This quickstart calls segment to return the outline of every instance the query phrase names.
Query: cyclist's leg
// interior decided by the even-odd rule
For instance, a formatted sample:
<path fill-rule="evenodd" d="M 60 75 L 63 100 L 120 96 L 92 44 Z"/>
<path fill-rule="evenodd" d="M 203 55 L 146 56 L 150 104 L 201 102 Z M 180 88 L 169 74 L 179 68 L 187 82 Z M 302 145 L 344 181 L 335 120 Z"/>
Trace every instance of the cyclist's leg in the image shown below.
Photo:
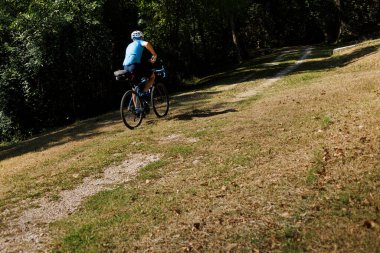
<path fill-rule="evenodd" d="M 136 83 L 136 93 L 140 95 L 140 97 L 143 93 L 145 88 L 145 85 L 146 81 L 144 81 L 145 77 L 146 77 L 144 69 L 142 65 L 143 64 L 137 63 L 132 65 L 134 65 L 134 72 Z"/>
<path fill-rule="evenodd" d="M 139 75 L 140 73 L 138 64 L 132 64 L 124 66 L 124 70 L 126 70 L 131 73 L 132 77 L 132 82 L 136 82 L 135 81 L 140 79 Z M 134 105 L 137 110 L 139 110 L 139 108 L 136 108 L 136 97 L 135 93 L 132 93 L 132 98 Z"/>
<path fill-rule="evenodd" d="M 155 79 L 155 74 L 152 70 L 152 73 L 149 79 L 148 78 L 148 82 L 145 84 L 144 91 L 146 92 L 151 88 L 154 83 Z"/>
<path fill-rule="evenodd" d="M 153 70 L 152 67 L 151 63 L 145 63 L 140 65 L 141 69 L 140 70 L 141 76 L 145 77 L 148 79 L 143 88 L 144 92 L 147 92 L 152 86 L 155 80 L 155 75 Z"/>

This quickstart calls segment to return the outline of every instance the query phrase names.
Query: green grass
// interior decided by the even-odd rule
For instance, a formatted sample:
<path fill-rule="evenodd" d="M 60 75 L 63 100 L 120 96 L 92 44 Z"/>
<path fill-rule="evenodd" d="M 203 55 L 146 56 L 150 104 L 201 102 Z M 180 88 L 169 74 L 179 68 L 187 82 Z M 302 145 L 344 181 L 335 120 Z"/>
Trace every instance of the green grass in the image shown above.
<path fill-rule="evenodd" d="M 331 117 L 326 115 L 325 117 L 324 115 L 321 119 L 321 125 L 322 129 L 326 129 L 331 125 L 333 124 L 333 119 L 332 121 Z"/>
<path fill-rule="evenodd" d="M 226 205 L 222 217 L 229 219 L 238 219 L 243 212 L 248 217 L 253 208 L 243 201 L 249 196 L 256 193 L 255 200 L 264 194 L 281 209 L 277 201 L 288 207 L 293 205 L 297 207 L 318 203 L 321 211 L 320 215 L 325 213 L 333 217 L 333 221 L 326 217 L 329 222 L 334 222 L 340 219 L 352 219 L 360 222 L 364 217 L 351 207 L 352 203 L 360 204 L 361 196 L 356 189 L 349 189 L 335 193 L 333 186 L 325 185 L 326 192 L 318 190 L 325 184 L 325 176 L 330 174 L 333 165 L 325 159 L 325 149 L 317 149 L 309 162 L 311 164 L 302 177 L 295 175 L 300 180 L 291 181 L 300 188 L 304 187 L 316 191 L 314 197 L 286 204 L 277 199 L 281 196 L 279 189 L 285 189 L 288 184 L 286 177 L 274 184 L 267 185 L 264 189 L 249 185 L 250 179 L 253 183 L 260 172 L 256 170 L 256 164 L 263 164 L 263 150 L 270 148 L 274 151 L 267 154 L 274 160 L 279 153 L 287 153 L 291 145 L 287 136 L 273 126 L 272 121 L 278 122 L 276 117 L 260 118 L 249 117 L 255 113 L 255 104 L 275 96 L 275 92 L 264 96 L 260 95 L 234 104 L 239 108 L 237 112 L 212 116 L 200 108 L 198 101 L 190 99 L 177 105 L 187 106 L 193 110 L 193 115 L 201 114 L 205 117 L 192 117 L 191 122 L 175 122 L 174 127 L 166 135 L 180 131 L 182 135 L 199 138 L 197 142 L 192 144 L 177 141 L 159 149 L 164 153 L 165 158 L 164 162 L 156 162 L 142 169 L 133 187 L 137 190 L 136 197 L 125 212 L 124 220 L 118 220 L 112 217 L 104 220 L 101 224 L 95 223 L 94 227 L 103 228 L 96 232 L 84 226 L 82 232 L 84 239 L 76 239 L 70 244 L 90 250 L 95 243 L 83 240 L 92 235 L 115 251 L 144 245 L 152 227 L 168 224 L 163 230 L 162 237 L 172 245 L 182 246 L 181 241 L 191 240 L 188 234 L 193 233 L 182 226 L 192 228 L 192 213 L 196 213 L 195 217 L 203 217 L 205 229 L 220 228 L 212 223 L 212 215 L 218 215 L 218 204 L 226 202 L 233 206 L 233 199 L 244 193 L 248 194 L 240 199 L 240 211 L 232 210 Z M 270 213 L 259 213 L 272 220 L 275 225 L 267 231 L 264 227 L 259 228 L 259 234 L 270 236 L 276 235 L 275 240 L 278 246 L 271 246 L 271 241 L 247 232 L 248 226 L 242 223 L 241 231 L 232 225 L 230 234 L 223 234 L 220 230 L 218 240 L 237 242 L 241 245 L 241 249 L 252 247 L 265 250 L 271 247 L 283 252 L 303 252 L 310 246 L 320 249 L 324 246 L 314 244 L 313 240 L 323 240 L 308 227 L 313 223 L 305 223 L 301 212 L 305 213 L 309 209 L 303 209 L 296 218 L 304 227 L 296 226 L 290 221 L 277 220 L 272 218 Z M 333 131 L 336 126 L 336 117 L 333 110 L 331 116 L 323 110 L 311 113 L 307 111 L 307 117 L 298 112 L 291 115 L 300 115 L 288 120 L 296 124 L 285 124 L 280 127 L 293 131 L 311 131 L 304 126 L 310 126 L 317 130 Z M 305 71 L 285 78 L 282 87 L 276 87 L 278 91 L 290 88 L 297 89 L 315 85 L 315 81 L 326 77 L 323 71 L 314 72 Z M 223 77 L 231 80 L 238 79 L 240 74 L 246 73 L 246 69 L 242 68 Z M 201 98 L 203 107 L 217 98 L 213 93 L 206 98 Z M 195 235 L 206 250 L 211 249 L 209 242 Z M 319 137 L 314 145 L 325 146 L 326 139 Z M 343 60 L 330 62 L 321 62 L 321 66 L 325 68 Z M 76 237 L 79 230 L 66 231 L 64 234 Z M 328 55 L 329 49 L 316 54 L 315 58 Z M 293 143 L 300 145 L 312 140 L 309 136 L 308 141 L 299 139 Z M 267 173 L 281 172 L 282 166 L 272 170 L 268 169 Z M 141 230 L 137 217 L 145 218 Z M 170 230 L 182 240 L 168 239 L 172 235 Z M 154 144 L 149 150 L 157 149 L 152 138 L 146 142 Z M 128 232 L 121 232 L 121 224 L 126 225 Z M 107 250 L 103 246 L 97 245 L 96 251 Z M 199 165 L 192 165 L 193 159 L 200 159 Z M 377 219 L 370 210 L 367 217 L 373 219 Z M 336 238 L 336 243 L 342 248 L 345 244 Z M 86 210 L 102 209 L 102 207 L 85 207 Z M 159 183 L 148 183 L 144 181 L 159 179 Z M 149 145 L 142 144 L 140 150 L 147 150 Z M 259 132 L 265 133 L 264 139 L 271 142 L 266 144 Z M 236 91 L 227 91 L 225 95 L 232 96 Z M 109 205 L 113 201 L 108 199 L 101 201 Z M 124 204 L 116 204 L 119 210 L 123 210 Z M 154 245 L 158 251 L 164 247 L 163 245 Z M 326 205 L 319 200 L 328 197 Z M 169 172 L 174 173 L 175 177 L 167 177 Z M 193 247 L 197 247 L 198 242 L 194 242 Z M 247 189 L 239 187 L 246 184 Z M 324 218 L 318 218 L 325 224 Z M 283 113 L 284 119 L 289 116 Z M 92 224 L 90 221 L 81 224 Z M 309 114 L 318 115 L 314 118 Z M 117 239 L 108 240 L 104 237 Z M 297 132 L 292 133 L 297 137 Z"/>
<path fill-rule="evenodd" d="M 305 250 L 304 245 L 301 244 L 298 240 L 300 234 L 298 230 L 299 229 L 294 226 L 288 225 L 283 229 L 283 236 L 285 239 L 285 244 L 283 248 L 280 250 L 283 252 L 304 252 Z"/>
<path fill-rule="evenodd" d="M 68 233 L 63 238 L 63 242 L 60 247 L 55 249 L 58 252 L 96 252 L 100 250 L 112 249 L 114 246 L 113 238 L 104 237 L 104 233 L 110 228 L 124 223 L 131 219 L 133 213 L 128 212 L 128 206 L 127 205 L 132 203 L 138 199 L 138 194 L 135 190 L 126 191 L 122 186 L 114 190 L 101 192 L 88 200 L 84 205 L 86 212 L 75 216 L 71 222 L 58 222 L 53 224 L 53 228 L 56 226 L 67 227 Z M 73 225 L 81 220 L 86 222 L 79 222 L 83 225 Z M 101 241 L 104 243 L 99 243 Z"/>
<path fill-rule="evenodd" d="M 308 170 L 308 173 L 306 178 L 306 182 L 311 185 L 317 183 L 320 175 L 325 171 L 325 162 L 323 159 L 323 155 L 322 151 L 319 150 L 315 152 L 314 155 L 312 163 L 312 167 Z"/>
<path fill-rule="evenodd" d="M 208 136 L 210 132 L 211 131 L 205 130 L 198 130 L 191 136 L 199 138 Z"/>
<path fill-rule="evenodd" d="M 323 73 L 319 72 L 306 72 L 304 73 L 298 73 L 287 77 L 283 80 L 281 85 L 283 85 L 287 87 L 292 88 L 301 87 L 310 84 L 317 79 L 322 77 L 324 76 Z"/>
<path fill-rule="evenodd" d="M 180 144 L 175 144 L 177 145 L 172 145 L 169 149 L 169 155 L 172 156 L 179 156 L 177 155 L 184 156 L 188 156 L 192 154 L 194 150 L 194 147 L 186 145 Z"/>
<path fill-rule="evenodd" d="M 349 73 L 355 64 L 357 70 L 372 68 L 372 64 L 363 60 L 373 57 L 372 51 L 360 50 L 330 57 L 330 47 L 315 48 L 311 58 L 271 88 L 255 96 L 236 102 L 229 99 L 244 91 L 255 87 L 299 57 L 302 52 L 296 49 L 277 66 L 265 69 L 261 64 L 276 58 L 280 52 L 255 59 L 227 73 L 222 73 L 203 81 L 215 85 L 237 82 L 248 73 L 256 73 L 253 81 L 238 85 L 227 91 L 219 91 L 218 87 L 203 86 L 204 90 L 175 95 L 169 117 L 162 119 L 149 116 L 138 129 L 131 131 L 125 129 L 120 121 L 92 129 L 80 129 L 75 137 L 91 133 L 91 137 L 78 139 L 65 132 L 54 136 L 54 142 L 63 144 L 54 146 L 52 142 L 34 143 L 35 150 L 1 161 L 2 187 L 6 187 L 0 198 L 0 208 L 4 209 L 43 197 L 58 200 L 58 193 L 64 189 L 72 189 L 80 185 L 87 176 L 102 176 L 102 171 L 110 165 L 117 165 L 137 154 L 142 155 L 157 154 L 162 158 L 139 170 L 136 176 L 126 183 L 88 197 L 76 212 L 51 224 L 52 252 L 114 252 L 135 251 L 174 252 L 179 251 L 226 252 L 230 249 L 237 252 L 249 252 L 256 249 L 262 252 L 332 252 L 336 246 L 339 252 L 375 252 L 379 249 L 378 230 L 364 227 L 366 221 L 380 222 L 378 213 L 380 181 L 379 150 L 377 132 L 380 119 L 373 111 L 377 104 L 374 93 L 375 85 L 350 82 L 342 76 L 332 79 L 336 74 Z M 4 170 L 6 166 L 15 166 L 15 172 Z M 72 142 L 63 142 L 70 137 Z"/>
<path fill-rule="evenodd" d="M 139 170 L 139 178 L 141 178 L 143 180 L 159 179 L 161 176 L 160 172 L 159 171 L 160 168 L 168 164 L 168 162 L 164 160 L 161 160 L 151 163 Z"/>

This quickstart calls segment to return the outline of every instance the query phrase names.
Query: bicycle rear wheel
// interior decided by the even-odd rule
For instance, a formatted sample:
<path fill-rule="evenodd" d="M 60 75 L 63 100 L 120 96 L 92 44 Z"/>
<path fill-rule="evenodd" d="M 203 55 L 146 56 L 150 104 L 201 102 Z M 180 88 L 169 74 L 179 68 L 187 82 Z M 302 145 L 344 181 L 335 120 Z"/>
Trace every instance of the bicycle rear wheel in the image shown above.
<path fill-rule="evenodd" d="M 169 97 L 165 86 L 161 83 L 157 83 L 152 87 L 151 101 L 154 113 L 155 113 L 157 117 L 163 117 L 167 115 L 169 108 Z"/>
<path fill-rule="evenodd" d="M 121 118 L 122 118 L 124 123 L 129 129 L 133 129 L 137 127 L 141 124 L 143 117 L 143 108 L 141 98 L 135 94 L 132 90 L 128 90 L 123 96 L 121 102 L 120 108 Z"/>

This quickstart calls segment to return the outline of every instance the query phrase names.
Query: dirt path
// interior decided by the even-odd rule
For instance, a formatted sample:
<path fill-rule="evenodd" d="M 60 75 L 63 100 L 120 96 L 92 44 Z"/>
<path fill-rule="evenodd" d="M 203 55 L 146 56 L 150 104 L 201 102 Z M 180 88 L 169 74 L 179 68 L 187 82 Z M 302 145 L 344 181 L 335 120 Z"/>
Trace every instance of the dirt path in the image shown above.
<path fill-rule="evenodd" d="M 18 216 L 10 220 L 5 222 L 6 228 L 0 232 L 0 252 L 29 252 L 44 251 L 50 243 L 50 239 L 48 225 L 52 222 L 66 217 L 77 210 L 77 209 L 85 199 L 101 191 L 114 188 L 117 185 L 125 183 L 129 181 L 137 174 L 138 170 L 155 161 L 160 160 L 157 155 L 146 156 L 142 155 L 135 155 L 118 166 L 113 166 L 106 168 L 102 177 L 98 178 L 92 176 L 84 179 L 83 183 L 74 189 L 61 192 L 58 201 L 52 201 L 46 198 L 41 198 L 27 205 L 38 207 L 26 210 Z M 272 78 L 266 80 L 265 82 L 249 91 L 237 95 L 234 99 L 238 101 L 254 95 L 269 87 L 279 80 L 285 75 L 296 69 L 311 53 L 312 48 L 307 48 L 299 60 L 293 65 L 281 71 Z M 267 64 L 274 64 L 284 58 L 287 52 L 283 53 L 274 60 L 274 62 Z M 173 139 L 182 138 L 178 136 L 170 136 L 166 141 L 170 142 Z M 247 81 L 253 77 L 249 75 L 239 81 Z M 229 89 L 234 87 L 229 85 Z"/>
<path fill-rule="evenodd" d="M 32 252 L 43 251 L 49 243 L 48 225 L 52 222 L 65 217 L 76 211 L 84 199 L 101 191 L 114 188 L 117 185 L 125 183 L 129 181 L 137 174 L 138 170 L 155 161 L 159 160 L 158 155 L 133 155 L 133 157 L 125 161 L 120 166 L 112 166 L 105 169 L 103 176 L 99 178 L 93 176 L 84 179 L 83 183 L 73 190 L 61 191 L 59 201 L 50 201 L 45 198 L 39 199 L 30 204 L 38 207 L 24 211 L 20 216 L 8 222 L 6 230 L 0 232 L 0 252 Z"/>
<path fill-rule="evenodd" d="M 305 49 L 302 55 L 296 63 L 284 69 L 278 73 L 272 78 L 267 79 L 267 80 L 258 86 L 248 91 L 239 94 L 233 99 L 234 103 L 236 101 L 240 101 L 249 97 L 253 96 L 266 89 L 273 85 L 278 81 L 284 76 L 288 74 L 298 68 L 311 53 L 313 48 L 311 47 L 310 47 Z M 286 54 L 286 53 L 281 55 L 277 58 L 271 63 L 267 63 L 274 65 L 278 61 L 283 58 Z"/>

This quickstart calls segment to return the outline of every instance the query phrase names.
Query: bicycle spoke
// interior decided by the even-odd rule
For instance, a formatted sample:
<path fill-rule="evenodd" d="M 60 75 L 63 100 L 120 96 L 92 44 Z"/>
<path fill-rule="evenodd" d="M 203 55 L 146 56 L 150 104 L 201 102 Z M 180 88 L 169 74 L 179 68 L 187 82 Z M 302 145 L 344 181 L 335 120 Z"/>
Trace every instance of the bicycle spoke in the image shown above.
<path fill-rule="evenodd" d="M 143 114 L 141 110 L 142 106 L 141 100 L 130 90 L 125 93 L 122 99 L 121 105 L 120 108 L 121 116 L 125 125 L 129 128 L 132 129 L 140 125 L 143 117 Z"/>
<path fill-rule="evenodd" d="M 153 87 L 152 92 L 152 103 L 153 109 L 157 117 L 161 117 L 165 116 L 168 112 L 169 108 L 169 100 L 168 95 L 165 87 L 162 83 L 158 83 Z"/>

